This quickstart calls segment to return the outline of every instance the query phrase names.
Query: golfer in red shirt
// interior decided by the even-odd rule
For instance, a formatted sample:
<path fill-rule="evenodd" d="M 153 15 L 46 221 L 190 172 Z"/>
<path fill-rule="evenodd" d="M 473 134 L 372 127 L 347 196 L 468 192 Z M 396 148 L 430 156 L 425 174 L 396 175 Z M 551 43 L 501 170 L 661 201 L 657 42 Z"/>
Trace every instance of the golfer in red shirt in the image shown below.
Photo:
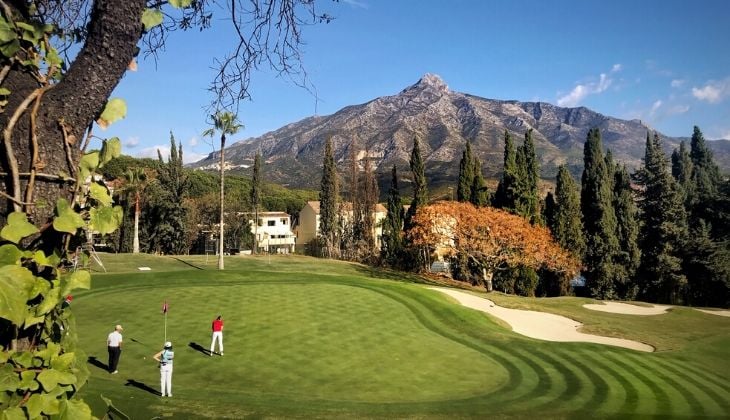
<path fill-rule="evenodd" d="M 212 323 L 212 338 L 209 355 L 212 356 L 214 352 L 215 344 L 217 338 L 219 347 L 219 353 L 222 357 L 224 348 L 223 345 L 223 330 L 224 324 L 220 314 Z"/>

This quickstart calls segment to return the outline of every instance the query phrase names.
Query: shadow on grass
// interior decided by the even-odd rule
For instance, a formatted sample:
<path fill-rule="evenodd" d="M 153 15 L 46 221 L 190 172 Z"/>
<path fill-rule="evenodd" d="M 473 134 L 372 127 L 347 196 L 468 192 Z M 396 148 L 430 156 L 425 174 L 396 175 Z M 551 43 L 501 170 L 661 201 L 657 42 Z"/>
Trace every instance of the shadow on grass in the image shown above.
<path fill-rule="evenodd" d="M 189 347 L 201 353 L 206 356 L 210 356 L 211 355 L 210 351 L 199 344 L 194 342 L 189 342 Z"/>
<path fill-rule="evenodd" d="M 133 379 L 127 379 L 127 384 L 126 382 L 125 386 L 131 386 L 147 392 L 157 396 L 161 396 L 160 392 L 141 382 L 137 381 Z"/>
<path fill-rule="evenodd" d="M 196 269 L 201 270 L 205 270 L 205 268 L 195 265 L 189 262 L 177 257 L 171 257 L 172 259 L 189 266 Z"/>
<path fill-rule="evenodd" d="M 109 365 L 105 364 L 98 360 L 96 356 L 89 356 L 87 362 L 92 365 L 103 370 L 108 372 L 109 371 L 108 366 Z"/>

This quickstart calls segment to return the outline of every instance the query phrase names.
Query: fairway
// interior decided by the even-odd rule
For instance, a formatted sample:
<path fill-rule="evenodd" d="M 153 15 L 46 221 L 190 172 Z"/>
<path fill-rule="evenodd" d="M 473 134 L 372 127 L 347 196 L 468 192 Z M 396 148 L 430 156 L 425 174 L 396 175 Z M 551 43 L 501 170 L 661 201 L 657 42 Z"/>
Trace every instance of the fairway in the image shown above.
<path fill-rule="evenodd" d="M 519 336 L 485 314 L 460 306 L 442 294 L 411 281 L 394 281 L 394 273 L 382 273 L 357 265 L 300 257 L 230 257 L 222 273 L 203 257 L 161 257 L 118 255 L 101 255 L 109 274 L 94 273 L 91 290 L 77 293 L 73 305 L 81 346 L 89 357 L 90 380 L 81 393 L 98 417 L 104 413 L 102 394 L 133 419 L 168 417 L 176 418 L 313 417 L 345 418 L 548 417 L 726 417 L 730 414 L 729 319 L 686 309 L 672 310 L 669 314 L 643 318 L 595 312 L 580 307 L 589 300 L 572 298 L 533 300 L 494 295 L 502 305 L 526 305 L 578 319 L 595 332 L 635 339 L 654 345 L 659 352 L 651 354 L 594 344 L 544 342 Z M 159 372 L 151 356 L 161 349 L 164 338 L 163 300 L 168 302 L 167 339 L 174 343 L 173 398 L 159 398 Z M 124 325 L 124 346 L 117 376 L 103 370 L 107 361 L 105 339 L 116 323 Z M 208 356 L 211 320 L 223 314 L 225 356 Z M 149 266 L 151 271 L 139 272 L 137 266 Z M 663 329 L 669 323 L 678 333 Z"/>

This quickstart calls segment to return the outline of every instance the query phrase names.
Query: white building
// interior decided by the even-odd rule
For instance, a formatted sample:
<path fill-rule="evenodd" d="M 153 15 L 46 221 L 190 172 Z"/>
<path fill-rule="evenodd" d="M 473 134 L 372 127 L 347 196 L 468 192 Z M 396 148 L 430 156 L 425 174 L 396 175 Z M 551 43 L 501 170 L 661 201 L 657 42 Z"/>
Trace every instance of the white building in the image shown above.
<path fill-rule="evenodd" d="M 251 225 L 251 231 L 255 236 L 258 250 L 263 252 L 280 253 L 286 254 L 295 252 L 296 236 L 291 229 L 291 219 L 290 215 L 284 212 L 258 212 L 258 227 L 252 223 L 254 216 L 252 213 L 246 215 L 250 217 Z"/>
<path fill-rule="evenodd" d="M 320 201 L 308 201 L 299 214 L 299 223 L 297 227 L 297 251 L 303 252 L 307 244 L 320 234 Z M 380 249 L 382 232 L 382 221 L 387 215 L 387 210 L 383 205 L 378 203 L 372 215 L 373 219 L 373 233 L 375 240 L 376 249 Z M 352 205 L 348 201 L 339 206 L 340 216 L 347 220 L 351 220 L 353 216 Z"/>

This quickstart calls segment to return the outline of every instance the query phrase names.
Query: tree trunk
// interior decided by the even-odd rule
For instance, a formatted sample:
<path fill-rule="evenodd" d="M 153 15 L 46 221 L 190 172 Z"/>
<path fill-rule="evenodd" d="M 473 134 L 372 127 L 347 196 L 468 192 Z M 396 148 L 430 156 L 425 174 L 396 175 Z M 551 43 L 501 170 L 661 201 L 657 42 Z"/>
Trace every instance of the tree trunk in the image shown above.
<path fill-rule="evenodd" d="M 35 101 L 24 111 L 9 135 L 9 147 L 3 145 L 0 157 L 0 182 L 3 191 L 20 201 L 33 203 L 23 207 L 32 223 L 38 226 L 46 224 L 53 215 L 56 201 L 61 197 L 71 199 L 73 195 L 73 184 L 60 178 L 36 177 L 33 186 L 28 186 L 33 172 L 40 172 L 56 176 L 61 174 L 74 175 L 82 152 L 81 147 L 85 132 L 103 109 L 110 95 L 124 74 L 128 65 L 138 52 L 137 44 L 142 34 L 141 16 L 145 6 L 145 0 L 96 0 L 94 4 L 85 44 L 61 81 L 46 90 L 36 100 L 40 101 L 35 123 L 36 143 L 32 139 L 30 114 Z M 0 127 L 7 128 L 12 117 L 27 97 L 42 86 L 23 68 L 14 63 L 1 86 L 11 91 L 6 109 L 0 116 Z M 0 195 L 0 224 L 4 224 L 15 206 L 12 201 Z M 25 2 L 9 2 L 12 12 L 21 13 L 16 7 Z M 57 240 L 43 240 L 50 249 L 59 244 Z M 17 169 L 11 164 L 13 157 L 17 162 Z M 13 191 L 20 191 L 20 196 Z"/>
<path fill-rule="evenodd" d="M 224 270 L 224 254 L 223 256 L 224 248 L 224 164 L 225 134 L 222 134 L 221 138 L 220 159 L 220 209 L 219 232 L 219 247 L 218 270 Z"/>
<path fill-rule="evenodd" d="M 136 192 L 135 201 L 135 209 L 134 226 L 133 249 L 133 253 L 137 255 L 140 251 L 139 246 L 139 219 L 140 211 L 139 200 L 140 202 L 139 192 Z"/>

